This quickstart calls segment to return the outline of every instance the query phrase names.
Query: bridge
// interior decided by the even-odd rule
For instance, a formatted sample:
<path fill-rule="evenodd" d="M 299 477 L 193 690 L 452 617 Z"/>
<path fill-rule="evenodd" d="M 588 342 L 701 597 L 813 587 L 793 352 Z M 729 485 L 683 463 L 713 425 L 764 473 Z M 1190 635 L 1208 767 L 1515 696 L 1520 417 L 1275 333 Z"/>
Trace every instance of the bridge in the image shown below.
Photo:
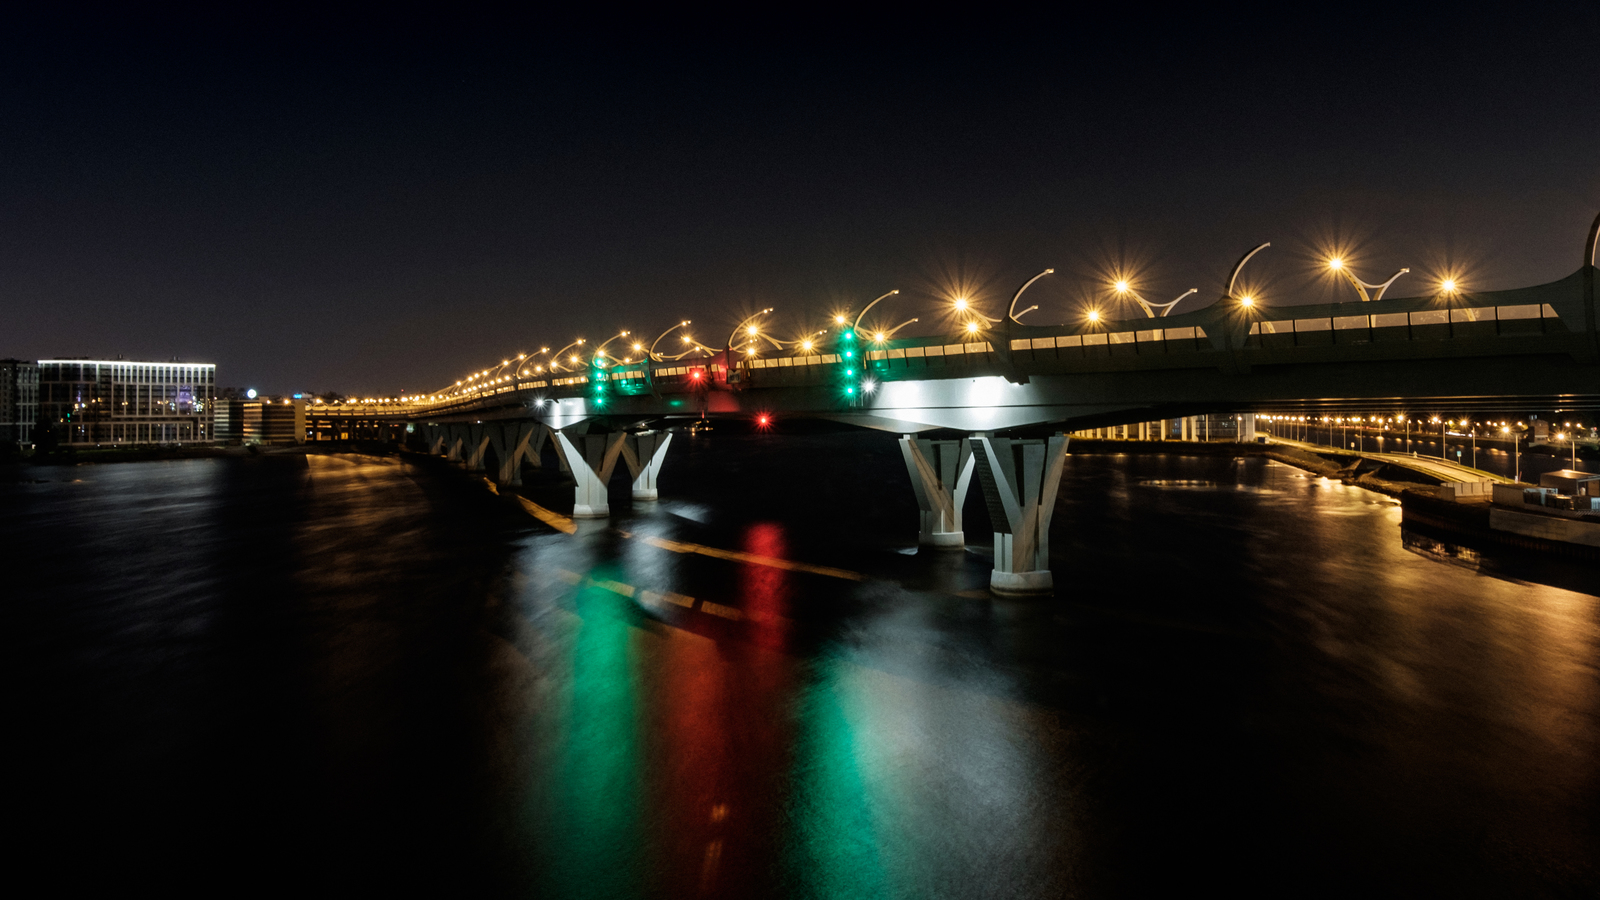
<path fill-rule="evenodd" d="M 579 339 L 557 351 L 518 355 L 428 395 L 311 408 L 313 422 L 360 424 L 389 436 L 402 428 L 429 450 L 480 470 L 492 453 L 501 483 L 518 483 L 523 462 L 537 467 L 546 441 L 575 480 L 575 517 L 608 516 L 607 486 L 620 458 L 633 478 L 633 498 L 653 501 L 674 425 L 732 416 L 765 424 L 778 417 L 820 419 L 897 433 L 922 516 L 920 540 L 930 546 L 962 547 L 961 509 L 975 473 L 996 529 L 992 588 L 1001 594 L 1050 591 L 1047 535 L 1070 431 L 1239 411 L 1248 435 L 1256 408 L 1391 409 L 1447 405 L 1462 410 L 1525 405 L 1573 407 L 1600 403 L 1600 340 L 1596 304 L 1597 215 L 1576 272 L 1546 285 L 1477 293 L 1444 281 L 1428 295 L 1382 299 L 1402 272 L 1382 284 L 1368 284 L 1331 259 L 1328 265 L 1351 284 L 1357 299 L 1329 304 L 1267 306 L 1239 287 L 1241 270 L 1267 243 L 1241 256 L 1217 300 L 1198 310 L 1171 316 L 1176 301 L 1154 304 L 1119 282 L 1146 318 L 1113 320 L 1091 309 L 1080 321 L 1051 326 L 1024 325 L 1016 308 L 1033 277 L 1016 292 L 1004 316 L 988 317 L 958 300 L 955 334 L 897 338 L 909 321 L 887 329 L 860 326 L 865 314 L 892 293 L 812 334 L 782 340 L 764 330 L 766 309 L 740 322 L 719 349 L 679 335 L 686 349 L 672 357 L 655 349 L 678 325 L 647 346 L 624 331 L 592 348 Z"/>

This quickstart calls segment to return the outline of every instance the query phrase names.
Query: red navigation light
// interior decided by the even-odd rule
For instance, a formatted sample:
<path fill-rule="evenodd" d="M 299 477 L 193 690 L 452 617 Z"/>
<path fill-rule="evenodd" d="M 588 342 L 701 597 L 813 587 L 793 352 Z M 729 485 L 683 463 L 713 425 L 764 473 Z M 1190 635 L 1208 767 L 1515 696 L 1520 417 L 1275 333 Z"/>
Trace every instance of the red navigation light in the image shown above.
<path fill-rule="evenodd" d="M 771 420 L 769 414 L 758 414 L 756 418 L 756 424 L 759 430 L 765 430 L 769 428 L 771 424 Z"/>

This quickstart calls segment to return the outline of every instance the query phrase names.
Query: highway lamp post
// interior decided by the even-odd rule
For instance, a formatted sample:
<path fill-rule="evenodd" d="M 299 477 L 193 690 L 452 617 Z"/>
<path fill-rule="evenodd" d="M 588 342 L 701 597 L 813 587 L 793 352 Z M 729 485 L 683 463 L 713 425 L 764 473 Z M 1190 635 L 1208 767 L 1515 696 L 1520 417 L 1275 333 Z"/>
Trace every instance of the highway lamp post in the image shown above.
<path fill-rule="evenodd" d="M 1053 274 L 1055 270 L 1051 268 L 1047 268 L 1031 278 L 1020 287 L 1014 295 L 1007 312 L 1007 316 L 1010 321 L 1020 324 L 1019 316 L 1038 308 L 1036 305 L 1025 309 L 1020 313 L 1016 312 L 1016 304 L 1028 287 L 1046 275 Z"/>
<path fill-rule="evenodd" d="M 1363 302 L 1380 300 L 1388 288 L 1400 277 L 1409 272 L 1409 268 L 1402 268 L 1387 281 L 1379 284 L 1369 284 L 1359 279 L 1348 269 L 1340 258 L 1334 257 L 1327 260 L 1328 269 L 1344 277 L 1355 289 Z M 1375 291 L 1375 294 L 1369 294 L 1368 291 Z"/>

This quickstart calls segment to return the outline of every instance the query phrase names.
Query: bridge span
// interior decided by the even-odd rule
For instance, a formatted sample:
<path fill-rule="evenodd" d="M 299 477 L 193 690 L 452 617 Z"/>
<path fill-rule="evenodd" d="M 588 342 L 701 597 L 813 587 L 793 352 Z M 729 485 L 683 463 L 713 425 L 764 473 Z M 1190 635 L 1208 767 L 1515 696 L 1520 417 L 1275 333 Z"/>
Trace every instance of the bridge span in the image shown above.
<path fill-rule="evenodd" d="M 930 546 L 962 547 L 961 507 L 976 474 L 996 529 L 992 588 L 1006 594 L 1050 591 L 1047 534 L 1070 431 L 1214 413 L 1300 407 L 1307 409 L 1503 408 L 1524 405 L 1572 407 L 1600 404 L 1600 339 L 1596 303 L 1597 217 L 1588 233 L 1579 270 L 1555 282 L 1505 291 L 1471 292 L 1446 283 L 1427 296 L 1369 300 L 1369 285 L 1348 275 L 1361 299 L 1345 303 L 1267 306 L 1236 289 L 1240 269 L 1264 244 L 1241 258 L 1220 297 L 1200 310 L 1168 316 L 1136 296 L 1148 318 L 1111 320 L 1096 316 L 1056 326 L 1025 325 L 1014 315 L 972 318 L 958 334 L 902 338 L 837 319 L 835 328 L 789 342 L 765 335 L 746 318 L 720 350 L 694 343 L 700 358 L 664 357 L 635 343 L 635 353 L 606 354 L 606 345 L 566 355 L 580 340 L 541 360 L 525 356 L 475 374 L 439 392 L 395 402 L 312 407 L 310 416 L 403 428 L 433 452 L 481 469 L 492 448 L 501 483 L 517 483 L 523 462 L 537 466 L 546 441 L 575 480 L 574 516 L 607 516 L 606 489 L 619 459 L 629 468 L 635 500 L 652 501 L 674 428 L 702 419 L 814 418 L 897 433 L 922 514 L 921 541 Z"/>

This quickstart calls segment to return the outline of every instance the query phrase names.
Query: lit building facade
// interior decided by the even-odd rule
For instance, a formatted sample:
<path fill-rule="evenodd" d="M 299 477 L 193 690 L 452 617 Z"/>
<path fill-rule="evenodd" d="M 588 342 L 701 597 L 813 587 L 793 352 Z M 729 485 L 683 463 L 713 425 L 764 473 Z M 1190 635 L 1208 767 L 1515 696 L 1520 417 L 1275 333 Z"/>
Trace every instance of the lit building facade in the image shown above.
<path fill-rule="evenodd" d="M 62 444 L 173 444 L 214 442 L 213 421 L 216 390 L 215 364 L 117 360 L 55 359 L 38 361 L 38 401 L 41 418 L 52 426 Z"/>
<path fill-rule="evenodd" d="M 37 365 L 32 361 L 6 359 L 0 361 L 0 440 L 26 446 L 33 442 L 33 430 L 38 418 L 38 402 L 39 372 Z"/>
<path fill-rule="evenodd" d="M 287 399 L 283 400 L 226 398 L 216 401 L 215 408 L 214 432 L 216 442 L 234 445 L 243 444 L 267 444 L 280 445 L 304 443 L 307 438 L 307 402 L 302 399 Z"/>

